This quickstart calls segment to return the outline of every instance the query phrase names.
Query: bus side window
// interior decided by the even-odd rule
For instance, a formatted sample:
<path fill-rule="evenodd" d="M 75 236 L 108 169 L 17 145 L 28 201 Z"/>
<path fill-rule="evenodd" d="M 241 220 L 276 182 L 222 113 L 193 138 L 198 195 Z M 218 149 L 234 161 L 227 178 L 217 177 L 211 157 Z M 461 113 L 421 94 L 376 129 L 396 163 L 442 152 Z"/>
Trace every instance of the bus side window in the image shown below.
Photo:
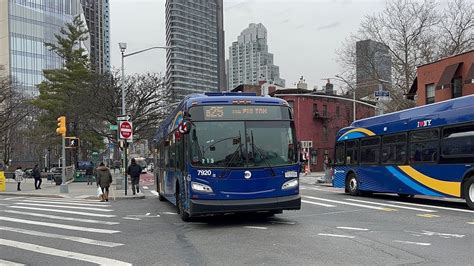
<path fill-rule="evenodd" d="M 438 159 L 439 137 L 439 129 L 431 129 L 429 130 L 425 130 L 415 131 L 410 133 L 410 163 L 427 162 L 436 162 Z"/>
<path fill-rule="evenodd" d="M 360 141 L 360 160 L 361 164 L 378 164 L 380 159 L 380 137 L 368 137 L 370 138 L 365 138 Z"/>
<path fill-rule="evenodd" d="M 358 161 L 358 151 L 359 153 L 358 144 L 358 140 L 353 140 L 351 141 L 347 141 L 346 144 L 346 164 L 349 165 L 357 165 Z"/>
<path fill-rule="evenodd" d="M 406 164 L 406 141 L 407 137 L 405 133 L 401 133 L 403 134 L 387 135 L 382 137 L 382 154 L 381 158 L 382 160 L 382 164 Z"/>
<path fill-rule="evenodd" d="M 444 129 L 442 138 L 441 147 L 441 154 L 440 163 L 474 163 L 474 125 L 470 124 L 472 125 L 468 125 L 446 128 Z"/>
<path fill-rule="evenodd" d="M 337 144 L 336 142 L 335 157 L 335 164 L 338 165 L 344 165 L 345 163 L 345 143 L 343 142 L 338 142 Z"/>

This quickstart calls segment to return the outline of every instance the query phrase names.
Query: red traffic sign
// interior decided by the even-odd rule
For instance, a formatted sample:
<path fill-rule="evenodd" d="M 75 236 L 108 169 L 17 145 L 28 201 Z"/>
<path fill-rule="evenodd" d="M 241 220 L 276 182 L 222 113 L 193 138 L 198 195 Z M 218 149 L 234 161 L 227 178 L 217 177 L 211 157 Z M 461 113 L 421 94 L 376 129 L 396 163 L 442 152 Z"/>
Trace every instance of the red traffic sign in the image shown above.
<path fill-rule="evenodd" d="M 120 121 L 119 124 L 119 131 L 120 139 L 127 140 L 131 140 L 133 136 L 133 131 L 132 122 L 126 121 Z"/>
<path fill-rule="evenodd" d="M 187 122 L 181 122 L 178 126 L 178 132 L 180 132 L 182 134 L 187 134 L 189 131 L 189 123 Z"/>

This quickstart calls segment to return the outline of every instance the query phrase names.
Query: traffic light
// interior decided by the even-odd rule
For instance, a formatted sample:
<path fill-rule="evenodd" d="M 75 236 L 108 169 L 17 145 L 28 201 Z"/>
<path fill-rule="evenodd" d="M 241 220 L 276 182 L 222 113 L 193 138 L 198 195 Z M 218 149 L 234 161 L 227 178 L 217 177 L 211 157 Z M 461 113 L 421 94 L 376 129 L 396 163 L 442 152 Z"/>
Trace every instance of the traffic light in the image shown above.
<path fill-rule="evenodd" d="M 66 125 L 66 118 L 65 116 L 61 116 L 57 119 L 58 123 L 57 126 L 59 127 L 56 130 L 57 134 L 64 136 L 66 136 L 66 130 L 67 132 Z"/>

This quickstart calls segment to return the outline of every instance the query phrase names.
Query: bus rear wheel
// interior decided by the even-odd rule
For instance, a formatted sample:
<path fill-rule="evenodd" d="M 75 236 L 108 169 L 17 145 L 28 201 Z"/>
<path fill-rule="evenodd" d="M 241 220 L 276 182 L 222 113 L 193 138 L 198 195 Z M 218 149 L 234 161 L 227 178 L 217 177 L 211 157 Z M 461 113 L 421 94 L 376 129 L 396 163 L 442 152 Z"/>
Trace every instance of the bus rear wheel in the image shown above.
<path fill-rule="evenodd" d="M 346 185 L 345 183 L 346 189 L 346 191 L 351 195 L 356 196 L 360 195 L 359 184 L 358 180 L 355 174 L 351 172 L 346 180 Z"/>
<path fill-rule="evenodd" d="M 176 189 L 177 193 L 176 194 L 176 202 L 178 214 L 179 214 L 181 218 L 184 222 L 188 222 L 191 221 L 191 218 L 184 208 L 183 201 L 184 203 L 184 189 L 182 189 L 178 186 Z"/>
<path fill-rule="evenodd" d="M 464 193 L 464 197 L 466 201 L 466 202 L 470 209 L 474 209 L 474 176 L 469 177 L 464 183 L 464 190 L 463 188 Z"/>

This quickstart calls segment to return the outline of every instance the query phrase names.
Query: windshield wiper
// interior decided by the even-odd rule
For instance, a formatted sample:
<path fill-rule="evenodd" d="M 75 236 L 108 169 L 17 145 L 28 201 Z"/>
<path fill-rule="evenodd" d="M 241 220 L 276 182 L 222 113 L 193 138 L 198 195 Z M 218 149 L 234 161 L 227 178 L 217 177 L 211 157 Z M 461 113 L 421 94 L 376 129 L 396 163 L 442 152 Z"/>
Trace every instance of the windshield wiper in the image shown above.
<path fill-rule="evenodd" d="M 238 157 L 236 153 L 236 152 L 240 150 L 239 157 L 243 156 L 242 155 L 242 144 L 241 137 L 241 133 L 239 130 L 239 144 L 237 148 L 232 154 L 232 156 L 231 158 L 225 165 L 226 170 L 223 173 L 220 177 L 225 177 L 228 173 L 229 169 L 230 171 L 230 166 L 233 162 L 236 157 Z"/>
<path fill-rule="evenodd" d="M 255 162 L 256 157 L 255 156 L 255 152 L 259 152 L 257 153 L 260 155 L 260 159 L 266 164 L 271 171 L 272 172 L 272 176 L 276 176 L 276 174 L 273 168 L 266 158 L 266 157 L 262 156 L 264 155 L 259 151 L 261 149 L 257 147 L 254 142 L 253 131 L 252 129 L 251 132 L 251 143 L 253 156 Z"/>

